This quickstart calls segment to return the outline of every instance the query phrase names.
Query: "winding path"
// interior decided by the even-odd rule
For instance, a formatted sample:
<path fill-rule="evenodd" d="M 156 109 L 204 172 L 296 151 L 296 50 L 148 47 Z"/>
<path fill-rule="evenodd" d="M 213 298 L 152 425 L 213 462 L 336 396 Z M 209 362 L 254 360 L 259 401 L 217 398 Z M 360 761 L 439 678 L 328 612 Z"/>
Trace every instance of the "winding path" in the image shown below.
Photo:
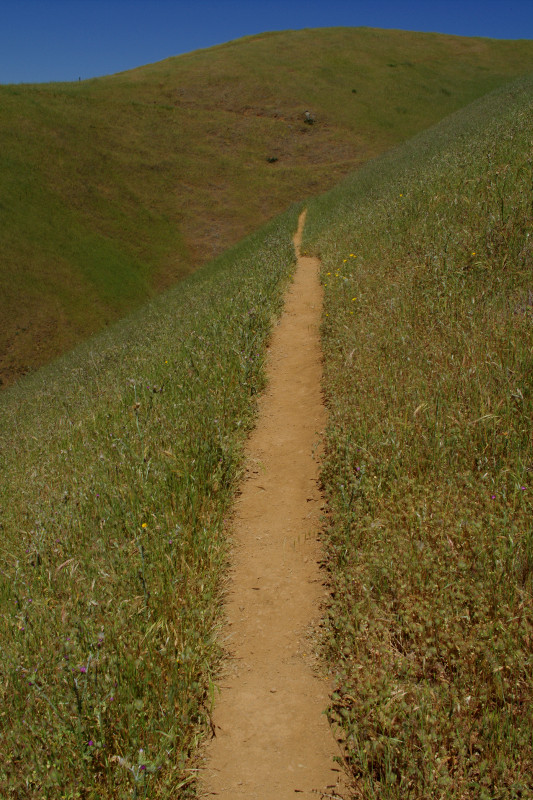
<path fill-rule="evenodd" d="M 322 292 L 318 277 L 319 261 L 299 255 L 305 217 L 302 213 L 294 240 L 298 263 L 281 320 L 273 333 L 267 361 L 268 387 L 260 401 L 258 423 L 247 444 L 247 475 L 236 503 L 233 536 L 233 565 L 227 603 L 227 647 L 231 653 L 213 716 L 216 735 L 208 748 L 203 779 L 204 796 L 233 800 L 285 800 L 297 798 L 341 797 L 342 773 L 333 756 L 340 754 L 324 714 L 331 686 L 314 671 L 310 632 L 319 619 L 324 592 L 318 565 L 321 555 L 317 537 L 322 500 L 318 487 L 318 465 L 314 456 L 320 444 L 326 418 L 321 393 L 321 355 L 319 338 Z"/>

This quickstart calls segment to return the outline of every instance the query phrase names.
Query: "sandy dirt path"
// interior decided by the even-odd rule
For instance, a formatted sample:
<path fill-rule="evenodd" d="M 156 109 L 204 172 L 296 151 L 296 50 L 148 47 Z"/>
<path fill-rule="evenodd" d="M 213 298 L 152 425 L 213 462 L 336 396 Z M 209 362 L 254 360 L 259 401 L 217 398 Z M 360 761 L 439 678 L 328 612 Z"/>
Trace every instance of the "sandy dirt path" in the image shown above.
<path fill-rule="evenodd" d="M 247 473 L 235 510 L 231 582 L 227 602 L 226 642 L 230 655 L 213 718 L 216 735 L 209 747 L 203 777 L 203 796 L 227 799 L 278 800 L 340 797 L 341 769 L 333 760 L 339 752 L 324 714 L 331 686 L 313 670 L 312 646 L 308 635 L 319 618 L 324 592 L 318 565 L 321 555 L 317 537 L 322 500 L 317 484 L 319 468 L 314 454 L 319 448 L 326 417 L 321 395 L 321 354 L 318 334 L 323 293 L 318 279 L 319 261 L 300 256 L 299 247 L 306 213 L 301 215 L 295 241 L 298 263 L 282 317 L 274 332 L 267 361 L 268 387 L 260 401 L 258 423 L 247 444 Z"/>

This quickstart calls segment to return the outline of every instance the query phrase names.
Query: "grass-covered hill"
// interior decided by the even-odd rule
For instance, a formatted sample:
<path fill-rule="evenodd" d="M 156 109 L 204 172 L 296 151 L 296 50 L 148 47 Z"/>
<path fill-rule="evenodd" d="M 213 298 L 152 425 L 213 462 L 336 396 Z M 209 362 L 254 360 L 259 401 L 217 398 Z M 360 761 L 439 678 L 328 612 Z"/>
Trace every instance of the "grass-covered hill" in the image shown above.
<path fill-rule="evenodd" d="M 332 597 L 325 637 L 325 655 L 341 676 L 329 711 L 345 736 L 346 761 L 354 780 L 354 797 L 383 799 L 502 800 L 533 797 L 533 399 L 533 81 L 530 77 L 475 103 L 357 173 L 309 206 L 305 246 L 323 258 L 325 388 L 330 418 L 323 478 L 329 510 L 325 534 Z"/>
<path fill-rule="evenodd" d="M 263 34 L 112 76 L 75 83 L 0 86 L 0 380 L 6 385 L 129 311 L 219 253 L 296 200 L 328 188 L 354 168 L 513 77 L 533 69 L 533 42 L 512 42 L 368 29 L 327 29 Z M 313 126 L 303 122 L 306 109 L 317 117 Z"/>
<path fill-rule="evenodd" d="M 531 339 L 533 79 L 527 79 L 496 91 L 354 173 L 331 192 L 309 203 L 305 247 L 323 258 L 325 391 L 330 417 L 323 477 L 328 507 L 325 536 L 332 597 L 324 635 L 324 656 L 340 677 L 330 711 L 343 733 L 354 798 L 472 800 L 507 800 L 533 797 L 531 743 L 533 698 L 532 361 Z M 207 731 L 219 650 L 216 639 L 226 561 L 224 522 L 238 482 L 243 438 L 253 421 L 255 399 L 262 386 L 265 345 L 293 266 L 292 238 L 299 209 L 295 206 L 209 266 L 204 267 L 123 320 L 7 390 L 0 396 L 0 784 L 5 798 L 65 800 L 194 797 L 197 746 Z"/>
<path fill-rule="evenodd" d="M 240 472 L 242 442 L 253 421 L 254 402 L 264 383 L 263 366 L 266 342 L 294 261 L 292 238 L 298 221 L 296 208 L 139 310 L 8 389 L 0 396 L 0 640 L 0 795 L 11 800 L 125 800 L 129 798 L 183 798 L 193 796 L 196 774 L 194 758 L 208 722 L 219 649 L 215 636 L 220 620 L 222 574 L 227 554 L 224 523 Z"/>

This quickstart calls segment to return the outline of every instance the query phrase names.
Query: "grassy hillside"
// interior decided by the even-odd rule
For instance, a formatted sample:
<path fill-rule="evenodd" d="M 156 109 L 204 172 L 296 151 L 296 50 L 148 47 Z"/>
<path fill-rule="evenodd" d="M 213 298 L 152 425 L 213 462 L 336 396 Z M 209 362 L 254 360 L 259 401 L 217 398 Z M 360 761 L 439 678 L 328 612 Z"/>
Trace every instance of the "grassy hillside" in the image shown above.
<path fill-rule="evenodd" d="M 354 798 L 499 800 L 533 797 L 531 734 L 533 727 L 533 391 L 532 196 L 533 80 L 529 78 L 470 106 L 369 166 L 308 207 L 307 248 L 321 255 L 326 296 L 323 332 L 326 364 L 325 387 L 330 416 L 323 479 L 330 509 L 325 530 L 332 598 L 324 644 L 327 658 L 335 663 L 341 676 L 329 711 L 345 737 L 347 764 L 354 778 Z"/>
<path fill-rule="evenodd" d="M 533 69 L 533 44 L 367 29 L 327 29 L 263 34 L 109 77 L 70 84 L 0 86 L 0 380 L 6 385 L 127 312 L 216 255 L 299 198 L 325 190 L 357 166 L 518 74 Z M 306 108 L 317 116 L 314 126 L 303 123 Z"/>
<path fill-rule="evenodd" d="M 328 553 L 332 600 L 325 641 L 326 653 L 341 675 L 330 713 L 343 728 L 357 798 L 514 798 L 531 796 L 532 577 L 531 482 L 531 375 L 532 80 L 525 80 L 474 104 L 364 168 L 308 207 L 307 248 L 323 256 L 326 305 L 323 329 L 330 424 L 323 478 L 328 498 Z M 214 641 L 225 557 L 224 522 L 239 474 L 242 440 L 253 419 L 255 396 L 262 386 L 264 347 L 292 267 L 297 208 L 293 209 L 121 322 L 4 392 L 0 398 L 0 523 L 1 530 L 0 619 L 0 785 L 6 798 L 82 799 L 194 795 L 194 752 L 208 724 L 212 675 L 219 655 Z M 108 201 L 116 214 L 99 215 L 101 246 L 134 253 L 138 240 L 116 244 L 124 208 L 135 217 L 142 204 L 121 205 L 122 190 Z M 112 295 L 121 293 L 87 256 L 86 271 Z M 154 278 L 138 255 L 137 286 Z M 147 208 L 155 223 L 163 228 L 166 212 Z M 44 185 L 27 179 L 27 197 Z M 59 88 L 58 106 L 64 105 L 68 87 Z M 69 188 L 57 178 L 57 199 Z M 35 174 L 52 168 L 34 161 Z M 86 245 L 81 232 L 72 248 Z M 135 86 L 134 73 L 120 77 Z"/>
<path fill-rule="evenodd" d="M 263 386 L 264 346 L 294 263 L 292 240 L 299 209 L 294 209 L 142 309 L 6 391 L 0 396 L 0 528 L 2 533 L 0 583 L 0 782 L 2 798 L 65 800 L 190 797 L 194 792 L 196 746 L 207 730 L 218 652 L 215 635 L 221 604 L 221 573 L 225 566 L 224 520 L 240 473 L 241 444 L 253 421 L 256 395 Z"/>

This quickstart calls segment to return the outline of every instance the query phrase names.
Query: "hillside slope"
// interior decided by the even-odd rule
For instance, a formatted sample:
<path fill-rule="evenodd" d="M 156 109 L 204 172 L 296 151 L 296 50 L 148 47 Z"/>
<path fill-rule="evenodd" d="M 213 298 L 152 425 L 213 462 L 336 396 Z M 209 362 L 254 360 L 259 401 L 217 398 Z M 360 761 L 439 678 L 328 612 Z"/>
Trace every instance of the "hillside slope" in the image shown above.
<path fill-rule="evenodd" d="M 113 76 L 70 84 L 0 86 L 0 381 L 6 385 L 122 315 L 217 254 L 297 199 L 325 190 L 357 166 L 512 77 L 533 69 L 533 41 L 511 42 L 367 29 L 322 29 L 263 34 L 167 60 Z M 305 124 L 304 111 L 315 114 L 315 124 Z"/>
<path fill-rule="evenodd" d="M 533 642 L 533 421 L 531 136 L 533 128 L 533 79 L 531 75 L 483 98 L 361 170 L 309 205 L 306 248 L 322 256 L 325 297 L 323 339 L 329 424 L 322 478 L 329 505 L 325 532 L 332 599 L 324 638 L 328 660 L 337 663 L 339 681 L 329 712 L 345 734 L 346 762 L 354 777 L 354 797 L 423 800 L 504 800 L 533 797 L 532 726 Z"/>
<path fill-rule="evenodd" d="M 254 420 L 257 396 L 263 387 L 265 351 L 274 317 L 278 316 L 295 257 L 291 237 L 297 225 L 297 207 L 262 228 L 207 266 L 0 395 L 0 564 L 0 700 L 0 778 L 2 798 L 33 800 L 115 800 L 119 798 L 190 799 L 197 772 L 193 759 L 199 742 L 207 732 L 220 645 L 214 633 L 219 623 L 227 554 L 225 522 L 242 469 L 242 444 Z"/>
<path fill-rule="evenodd" d="M 323 258 L 325 387 L 330 417 L 323 480 L 327 495 L 327 543 L 332 605 L 324 631 L 328 659 L 341 674 L 330 712 L 345 732 L 347 762 L 358 785 L 356 796 L 453 800 L 531 797 L 533 590 L 531 324 L 531 148 L 533 77 L 486 97 L 361 169 L 328 194 L 309 203 L 306 247 Z M 1 655 L 0 778 L 5 797 L 101 800 L 127 796 L 194 797 L 196 747 L 208 725 L 218 651 L 216 636 L 227 564 L 225 522 L 242 470 L 242 443 L 254 419 L 269 334 L 294 266 L 291 241 L 300 208 L 295 207 L 204 268 L 0 396 Z"/>

